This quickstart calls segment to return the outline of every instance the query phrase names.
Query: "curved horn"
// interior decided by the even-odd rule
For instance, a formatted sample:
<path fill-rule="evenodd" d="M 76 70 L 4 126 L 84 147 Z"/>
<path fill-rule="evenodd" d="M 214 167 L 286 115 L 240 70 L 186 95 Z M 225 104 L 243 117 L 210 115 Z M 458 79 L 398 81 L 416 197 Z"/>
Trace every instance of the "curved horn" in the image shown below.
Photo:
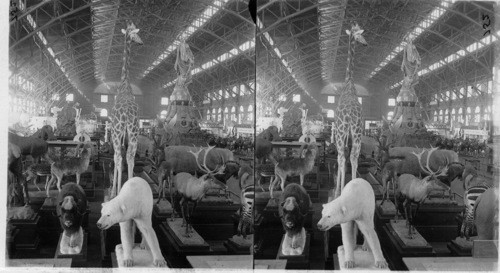
<path fill-rule="evenodd" d="M 430 175 L 431 173 L 428 172 L 421 163 L 421 158 L 424 153 L 427 150 L 423 149 L 421 153 L 418 154 L 414 152 L 411 153 L 414 154 L 417 158 L 418 162 L 421 169 L 422 170 L 426 173 Z"/>
<path fill-rule="evenodd" d="M 192 152 L 194 151 L 189 150 L 190 153 L 194 155 L 196 163 L 199 169 L 203 170 L 201 171 L 209 172 L 206 169 L 199 164 L 198 159 L 200 152 L 204 149 L 201 149 L 196 152 Z"/>
<path fill-rule="evenodd" d="M 304 147 L 308 144 L 305 143 L 301 145 L 299 153 L 299 158 L 302 158 L 302 155 Z"/>

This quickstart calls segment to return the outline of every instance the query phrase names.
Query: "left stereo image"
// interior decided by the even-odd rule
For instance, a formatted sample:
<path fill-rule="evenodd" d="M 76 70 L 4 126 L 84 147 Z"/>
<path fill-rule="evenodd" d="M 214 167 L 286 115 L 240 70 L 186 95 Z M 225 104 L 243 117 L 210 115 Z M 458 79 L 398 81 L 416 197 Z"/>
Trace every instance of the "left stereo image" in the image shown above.
<path fill-rule="evenodd" d="M 9 53 L 8 174 L 6 186 L 7 202 L 6 267 L 111 268 L 136 267 L 253 269 L 253 240 L 255 65 L 255 25 L 250 14 L 248 1 L 226 0 L 194 1 L 114 1 L 110 0 L 58 1 L 11 0 L 9 4 Z"/>

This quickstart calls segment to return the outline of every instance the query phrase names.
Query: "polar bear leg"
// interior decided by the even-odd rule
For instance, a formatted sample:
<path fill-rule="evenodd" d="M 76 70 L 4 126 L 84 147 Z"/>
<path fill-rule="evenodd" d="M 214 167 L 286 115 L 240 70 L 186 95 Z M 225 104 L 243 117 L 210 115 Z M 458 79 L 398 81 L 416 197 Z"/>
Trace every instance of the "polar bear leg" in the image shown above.
<path fill-rule="evenodd" d="M 356 221 L 358 227 L 363 234 L 365 239 L 365 241 L 367 241 L 370 248 L 371 249 L 374 256 L 375 264 L 377 268 L 387 268 L 387 263 L 382 253 L 379 240 L 374 228 L 373 222 L 368 222 L 368 223 L 361 221 Z"/>
<path fill-rule="evenodd" d="M 347 268 L 353 268 L 354 266 L 354 249 L 356 245 L 356 241 L 355 234 L 356 233 L 354 223 L 353 221 L 349 221 L 341 224 L 342 236 L 342 240 L 345 256 L 345 262 L 344 266 Z"/>
<path fill-rule="evenodd" d="M 155 266 L 160 267 L 166 267 L 167 263 L 164 258 L 161 252 L 156 234 L 152 227 L 151 216 L 150 214 L 149 217 L 144 217 L 144 219 L 136 219 L 134 220 L 142 234 L 143 237 L 146 241 L 152 253 L 153 257 L 153 262 Z"/>
<path fill-rule="evenodd" d="M 292 250 L 291 246 L 292 242 L 292 238 L 286 232 L 282 245 L 282 251 L 283 255 L 291 255 L 292 251 L 290 250 Z"/>
<path fill-rule="evenodd" d="M 121 240 L 123 251 L 124 257 L 123 255 L 124 266 L 127 267 L 131 267 L 133 266 L 133 262 L 132 251 L 134 244 L 134 230 L 135 228 L 132 220 L 126 220 L 128 221 L 121 222 L 119 223 L 120 227 L 120 232 Z"/>

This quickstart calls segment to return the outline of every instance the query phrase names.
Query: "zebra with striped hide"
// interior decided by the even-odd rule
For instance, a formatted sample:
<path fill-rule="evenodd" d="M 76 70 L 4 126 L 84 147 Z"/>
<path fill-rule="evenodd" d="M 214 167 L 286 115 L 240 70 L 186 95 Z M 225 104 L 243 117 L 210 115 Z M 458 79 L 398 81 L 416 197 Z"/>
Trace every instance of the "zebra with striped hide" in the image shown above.
<path fill-rule="evenodd" d="M 465 210 L 461 228 L 461 237 L 465 236 L 468 241 L 470 236 L 474 231 L 474 218 L 475 206 L 477 198 L 487 190 L 491 187 L 484 185 L 474 186 L 469 188 L 464 194 L 464 198 Z"/>
<path fill-rule="evenodd" d="M 252 168 L 247 165 L 243 165 L 240 169 L 238 174 L 240 185 L 241 190 L 240 199 L 241 203 L 240 216 L 239 222 L 237 230 L 237 235 L 242 236 L 245 240 L 248 233 L 253 233 L 253 213 L 255 192 L 254 181 L 254 172 Z"/>
<path fill-rule="evenodd" d="M 470 166 L 466 166 L 462 175 L 462 177 L 464 180 L 464 188 L 466 189 L 464 193 L 464 204 L 465 206 L 463 219 L 460 232 L 460 236 L 463 237 L 465 236 L 468 241 L 475 229 L 474 222 L 476 203 L 479 196 L 492 187 L 492 183 L 485 178 L 478 175 L 477 170 Z"/>

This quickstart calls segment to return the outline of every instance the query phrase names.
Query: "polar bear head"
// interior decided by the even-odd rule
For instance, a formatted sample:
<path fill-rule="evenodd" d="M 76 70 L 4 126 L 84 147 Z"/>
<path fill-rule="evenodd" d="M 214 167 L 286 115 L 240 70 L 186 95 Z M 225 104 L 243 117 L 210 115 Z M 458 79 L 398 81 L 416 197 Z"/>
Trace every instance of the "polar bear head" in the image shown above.
<path fill-rule="evenodd" d="M 317 225 L 318 229 L 322 231 L 326 231 L 338 224 L 344 223 L 349 221 L 348 216 L 348 209 L 336 199 L 326 204 L 323 204 L 322 214 L 322 218 L 320 220 Z"/>
<path fill-rule="evenodd" d="M 113 202 L 109 201 L 111 202 L 102 203 L 101 216 L 97 223 L 97 227 L 102 230 L 105 230 L 117 223 L 122 221 L 125 217 L 126 207 L 124 204 L 120 204 L 117 202 Z"/>

